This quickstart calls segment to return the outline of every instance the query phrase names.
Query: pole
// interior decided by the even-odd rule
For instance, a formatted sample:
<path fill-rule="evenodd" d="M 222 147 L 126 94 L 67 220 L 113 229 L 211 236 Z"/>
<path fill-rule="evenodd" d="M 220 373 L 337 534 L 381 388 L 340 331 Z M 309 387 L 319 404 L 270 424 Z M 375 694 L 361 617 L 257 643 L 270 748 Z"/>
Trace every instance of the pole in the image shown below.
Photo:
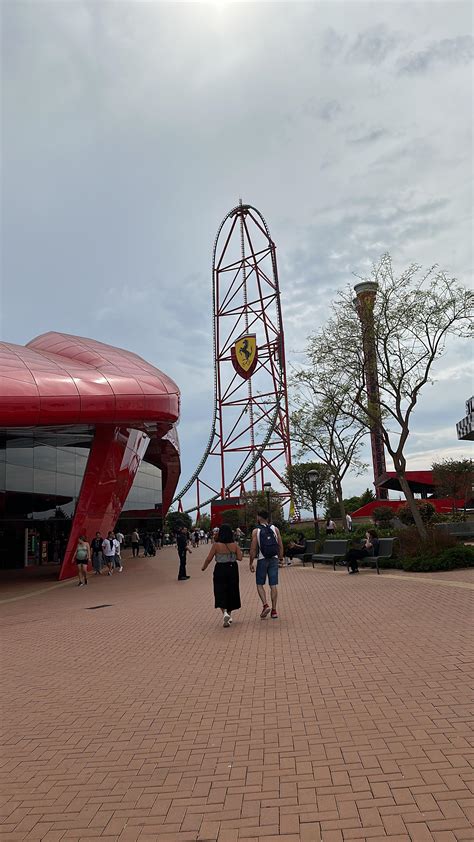
<path fill-rule="evenodd" d="M 313 496 L 312 504 L 313 508 L 314 528 L 315 536 L 315 540 L 318 541 L 319 537 L 319 525 L 317 515 L 317 511 L 316 502 Z"/>
<path fill-rule="evenodd" d="M 385 451 L 380 426 L 380 397 L 377 364 L 377 355 L 374 319 L 374 307 L 378 286 L 376 281 L 365 281 L 355 285 L 354 289 L 356 293 L 356 309 L 362 326 L 362 341 L 365 369 L 365 375 L 368 405 L 371 416 L 370 433 L 375 490 L 377 499 L 388 499 L 388 490 L 379 487 L 378 483 L 386 472 Z"/>

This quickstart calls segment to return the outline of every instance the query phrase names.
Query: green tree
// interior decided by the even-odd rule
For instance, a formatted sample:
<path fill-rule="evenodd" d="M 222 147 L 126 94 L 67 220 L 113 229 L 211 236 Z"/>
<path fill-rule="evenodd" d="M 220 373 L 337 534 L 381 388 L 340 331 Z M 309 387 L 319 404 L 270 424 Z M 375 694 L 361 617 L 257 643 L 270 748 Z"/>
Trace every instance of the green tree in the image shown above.
<path fill-rule="evenodd" d="M 376 498 L 374 493 L 371 489 L 367 488 L 359 498 L 359 508 L 369 503 L 375 501 Z"/>
<path fill-rule="evenodd" d="M 204 530 L 207 534 L 211 528 L 211 520 L 209 515 L 205 513 L 206 514 L 202 514 L 199 520 L 196 524 L 197 528 Z"/>
<path fill-rule="evenodd" d="M 415 499 L 415 506 L 423 524 L 428 524 L 436 518 L 436 509 L 432 504 L 425 500 L 421 500 Z M 411 508 L 407 503 L 398 509 L 397 516 L 402 523 L 406 525 L 411 525 L 415 524 L 415 519 Z"/>
<path fill-rule="evenodd" d="M 340 293 L 332 306 L 332 315 L 322 331 L 311 338 L 308 350 L 310 366 L 308 376 L 317 376 L 319 381 L 330 385 L 339 410 L 351 419 L 369 429 L 376 429 L 390 457 L 420 536 L 426 538 L 427 532 L 406 477 L 406 447 L 413 413 L 424 386 L 433 380 L 433 366 L 444 353 L 448 338 L 452 335 L 465 337 L 472 335 L 473 327 L 470 318 L 474 296 L 469 291 L 435 267 L 423 273 L 420 266 L 413 264 L 397 276 L 387 253 L 372 269 L 370 278 L 360 278 L 369 290 L 376 291 L 375 298 L 366 295 L 358 310 L 354 302 L 354 292 L 351 287 Z M 371 374 L 363 349 L 368 337 L 373 341 L 380 393 L 380 403 L 372 402 L 367 387 Z"/>
<path fill-rule="evenodd" d="M 328 486 L 331 480 L 331 476 L 327 465 L 315 462 L 305 462 L 303 463 L 295 463 L 291 467 L 286 469 L 285 479 L 288 487 L 293 489 L 295 501 L 300 508 L 308 509 L 313 512 L 316 534 L 319 534 L 319 526 L 317 516 L 317 506 L 322 504 L 325 499 Z M 311 483 L 309 476 L 310 470 L 315 478 Z"/>
<path fill-rule="evenodd" d="M 245 502 L 239 511 L 239 525 L 247 535 L 257 524 L 257 512 L 260 510 L 268 511 L 268 502 L 267 493 L 262 491 L 256 492 L 247 492 L 241 496 Z M 273 488 L 270 494 L 270 508 L 271 520 L 274 525 L 281 528 L 284 522 L 283 513 L 280 496 Z"/>
<path fill-rule="evenodd" d="M 230 526 L 234 530 L 240 526 L 241 518 L 241 513 L 239 509 L 228 509 L 222 513 L 222 522 Z"/>
<path fill-rule="evenodd" d="M 179 529 L 183 526 L 191 530 L 192 526 L 192 520 L 188 513 L 182 512 L 168 511 L 165 522 L 165 527 L 169 533 L 173 535 L 177 533 Z"/>
<path fill-rule="evenodd" d="M 468 500 L 470 500 L 473 494 L 474 472 L 473 460 L 467 458 L 462 460 L 446 459 L 437 463 L 432 463 L 433 479 L 439 493 L 444 496 L 453 498 L 452 511 L 453 517 L 455 513 L 455 500 L 463 500 L 464 516 L 465 514 Z"/>
<path fill-rule="evenodd" d="M 390 507 L 381 506 L 374 509 L 372 513 L 372 516 L 376 524 L 382 527 L 389 527 L 392 521 L 395 516 L 394 510 Z"/>

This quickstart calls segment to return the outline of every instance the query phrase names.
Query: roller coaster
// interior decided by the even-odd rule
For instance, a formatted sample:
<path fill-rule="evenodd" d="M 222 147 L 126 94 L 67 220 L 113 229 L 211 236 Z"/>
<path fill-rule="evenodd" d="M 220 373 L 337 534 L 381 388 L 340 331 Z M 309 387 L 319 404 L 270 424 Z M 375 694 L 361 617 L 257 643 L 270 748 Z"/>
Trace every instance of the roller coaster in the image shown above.
<path fill-rule="evenodd" d="M 291 498 L 286 471 L 291 462 L 284 336 L 275 246 L 264 218 L 256 208 L 241 202 L 226 215 L 219 228 L 213 248 L 212 269 L 212 303 L 213 311 L 212 336 L 214 355 L 214 408 L 209 438 L 202 457 L 192 475 L 176 495 L 172 503 L 178 504 L 178 511 L 195 512 L 198 521 L 202 509 L 214 501 L 263 489 L 266 483 L 275 480 L 283 503 Z M 192 497 L 192 505 L 184 508 L 184 496 Z"/>

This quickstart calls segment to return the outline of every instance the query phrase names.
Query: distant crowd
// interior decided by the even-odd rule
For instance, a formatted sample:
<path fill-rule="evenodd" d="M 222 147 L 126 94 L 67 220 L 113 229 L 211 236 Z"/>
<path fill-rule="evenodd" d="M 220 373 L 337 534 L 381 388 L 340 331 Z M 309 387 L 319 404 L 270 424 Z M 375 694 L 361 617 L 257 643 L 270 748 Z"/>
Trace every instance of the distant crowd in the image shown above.
<path fill-rule="evenodd" d="M 77 543 L 76 553 L 79 587 L 87 586 L 88 564 L 92 564 L 94 574 L 112 576 L 114 572 L 123 573 L 122 549 L 128 543 L 132 546 L 132 557 L 139 557 L 142 546 L 144 556 L 155 556 L 162 546 L 176 543 L 179 559 L 178 582 L 190 580 L 187 570 L 187 559 L 194 549 L 205 543 L 212 545 L 200 570 L 205 571 L 211 562 L 215 562 L 213 576 L 214 600 L 215 608 L 222 612 L 224 628 L 232 624 L 232 612 L 241 608 L 238 562 L 243 560 L 242 546 L 245 535 L 238 526 L 234 531 L 227 523 L 223 525 L 210 531 L 180 527 L 175 536 L 163 531 L 147 532 L 142 537 L 136 527 L 126 541 L 124 533 L 110 531 L 105 539 L 99 531 L 90 543 L 82 535 Z M 285 565 L 291 565 L 294 558 L 303 557 L 307 550 L 307 541 L 303 532 L 284 546 L 280 532 L 269 520 L 269 513 L 261 509 L 257 514 L 257 525 L 253 530 L 248 548 L 250 573 L 256 572 L 256 589 L 262 604 L 260 618 L 279 619 L 277 611 L 279 568 Z M 379 543 L 377 532 L 372 529 L 367 531 L 364 541 L 359 547 L 353 547 L 347 552 L 343 562 L 351 574 L 358 573 L 358 562 L 367 556 L 378 555 Z M 326 535 L 333 535 L 336 527 L 330 517 L 326 524 Z M 269 585 L 269 600 L 264 586 Z M 346 525 L 351 529 L 352 521 Z"/>

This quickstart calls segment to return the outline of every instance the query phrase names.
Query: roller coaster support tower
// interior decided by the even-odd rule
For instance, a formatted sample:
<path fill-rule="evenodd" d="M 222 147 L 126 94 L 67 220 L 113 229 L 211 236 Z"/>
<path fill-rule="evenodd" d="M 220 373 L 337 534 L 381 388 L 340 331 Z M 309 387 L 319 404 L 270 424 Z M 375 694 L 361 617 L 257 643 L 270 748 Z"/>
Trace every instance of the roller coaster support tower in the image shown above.
<path fill-rule="evenodd" d="M 198 520 L 203 507 L 215 500 L 238 496 L 247 491 L 262 490 L 265 483 L 273 480 L 275 490 L 280 492 L 282 503 L 291 499 L 291 491 L 288 487 L 285 470 L 291 463 L 284 334 L 282 318 L 275 246 L 264 218 L 255 207 L 241 203 L 225 216 L 219 228 L 213 249 L 213 336 L 214 358 L 214 410 L 209 439 L 202 458 L 192 476 L 174 498 L 180 511 L 195 512 Z"/>

